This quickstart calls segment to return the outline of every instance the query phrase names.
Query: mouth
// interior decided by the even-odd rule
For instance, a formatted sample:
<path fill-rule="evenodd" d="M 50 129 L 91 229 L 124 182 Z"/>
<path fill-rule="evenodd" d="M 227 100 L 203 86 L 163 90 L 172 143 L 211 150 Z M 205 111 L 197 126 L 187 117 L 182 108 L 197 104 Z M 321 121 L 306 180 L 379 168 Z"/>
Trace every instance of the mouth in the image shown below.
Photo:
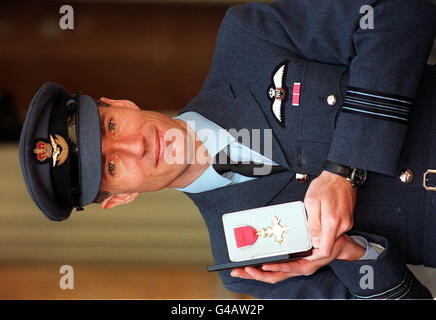
<path fill-rule="evenodd" d="M 155 167 L 157 167 L 163 157 L 165 147 L 162 134 L 159 130 L 156 129 L 155 140 L 155 157 L 156 161 L 155 162 Z"/>

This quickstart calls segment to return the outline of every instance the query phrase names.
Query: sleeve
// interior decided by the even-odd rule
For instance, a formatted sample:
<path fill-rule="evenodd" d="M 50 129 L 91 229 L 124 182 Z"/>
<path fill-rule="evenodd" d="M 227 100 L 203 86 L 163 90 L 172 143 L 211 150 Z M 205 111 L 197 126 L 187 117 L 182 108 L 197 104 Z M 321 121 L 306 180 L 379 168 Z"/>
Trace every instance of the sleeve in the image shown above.
<path fill-rule="evenodd" d="M 379 255 L 379 253 L 374 247 L 375 244 L 371 244 L 364 238 L 360 236 L 355 235 L 353 236 L 349 236 L 362 247 L 365 248 L 365 254 L 358 260 L 376 260 Z M 380 247 L 382 252 L 385 249 L 379 246 Z"/>
<path fill-rule="evenodd" d="M 390 245 L 385 238 L 366 233 L 353 232 L 354 236 L 358 236 L 386 247 L 375 260 L 371 258 L 352 261 L 335 260 L 328 265 L 318 270 L 313 275 L 293 277 L 274 284 L 270 284 L 251 280 L 237 279 L 233 278 L 227 281 L 223 281 L 225 287 L 230 290 L 244 294 L 248 294 L 259 299 L 360 299 L 432 299 L 432 295 L 426 287 L 420 283 L 406 266 L 402 258 Z"/>
<path fill-rule="evenodd" d="M 406 133 L 419 83 L 431 49 L 436 30 L 436 9 L 430 2 L 413 0 L 350 1 L 344 0 L 326 0 L 321 4 L 316 0 L 281 0 L 268 5 L 260 3 L 240 6 L 230 9 L 227 16 L 236 23 L 242 24 L 247 31 L 268 42 L 291 51 L 309 60 L 330 64 L 341 64 L 349 67 L 349 81 L 343 104 L 340 110 L 327 160 L 388 175 L 396 175 L 396 168 Z M 373 24 L 361 27 L 369 11 L 361 11 L 362 8 L 372 10 Z"/>
<path fill-rule="evenodd" d="M 353 299 L 432 299 L 432 296 L 428 289 L 419 282 L 408 268 L 401 256 L 390 244 L 385 238 L 367 233 L 357 233 L 353 233 L 368 240 L 382 245 L 385 249 L 378 255 L 377 259 L 362 259 L 354 261 L 334 260 L 329 265 L 341 283 L 347 287 L 348 291 Z"/>

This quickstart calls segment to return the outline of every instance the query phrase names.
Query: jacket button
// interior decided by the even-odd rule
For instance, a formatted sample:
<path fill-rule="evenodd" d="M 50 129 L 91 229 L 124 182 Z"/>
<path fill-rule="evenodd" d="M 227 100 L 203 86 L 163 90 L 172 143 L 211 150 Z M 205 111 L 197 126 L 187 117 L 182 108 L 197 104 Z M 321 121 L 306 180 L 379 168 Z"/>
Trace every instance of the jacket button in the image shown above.
<path fill-rule="evenodd" d="M 310 177 L 306 174 L 304 174 L 296 173 L 295 177 L 297 181 L 301 183 L 305 183 L 308 179 Z"/>
<path fill-rule="evenodd" d="M 413 181 L 414 175 L 412 170 L 410 169 L 406 169 L 402 170 L 399 177 L 401 182 L 405 183 L 409 183 Z"/>
<path fill-rule="evenodd" d="M 337 101 L 337 97 L 336 96 L 332 94 L 333 95 L 329 95 L 327 98 L 327 103 L 329 106 L 333 106 L 335 105 Z"/>

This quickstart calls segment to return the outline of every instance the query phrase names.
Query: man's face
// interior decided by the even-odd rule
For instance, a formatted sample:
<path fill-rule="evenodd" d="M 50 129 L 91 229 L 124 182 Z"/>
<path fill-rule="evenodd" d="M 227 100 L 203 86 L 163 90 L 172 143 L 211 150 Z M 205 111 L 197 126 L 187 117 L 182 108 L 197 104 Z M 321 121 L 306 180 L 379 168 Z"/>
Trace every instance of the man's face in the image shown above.
<path fill-rule="evenodd" d="M 170 186 L 186 169 L 187 161 L 168 162 L 165 155 L 179 148 L 178 144 L 186 144 L 187 135 L 186 130 L 179 120 L 175 120 L 163 114 L 157 112 L 142 110 L 132 102 L 127 100 L 113 100 L 102 98 L 100 99 L 111 106 L 99 107 L 101 123 L 102 156 L 103 166 L 101 190 L 111 193 L 112 195 L 123 194 L 137 194 L 141 192 L 157 191 Z M 178 138 L 167 141 L 163 140 L 167 132 L 179 132 Z"/>

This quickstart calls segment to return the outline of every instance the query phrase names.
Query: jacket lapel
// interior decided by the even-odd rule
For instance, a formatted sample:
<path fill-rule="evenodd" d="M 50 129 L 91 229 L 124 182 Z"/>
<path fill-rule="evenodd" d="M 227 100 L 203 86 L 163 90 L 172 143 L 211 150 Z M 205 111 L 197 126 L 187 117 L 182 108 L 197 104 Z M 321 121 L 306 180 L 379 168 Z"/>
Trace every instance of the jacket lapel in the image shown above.
<path fill-rule="evenodd" d="M 249 132 L 250 142 L 255 140 L 260 142 L 260 153 L 270 158 L 265 152 L 272 151 L 273 161 L 289 169 L 290 164 L 285 155 L 262 109 L 252 94 L 248 91 L 236 98 L 235 98 L 231 89 L 230 85 L 224 85 L 214 89 L 201 91 L 181 112 L 193 111 L 197 112 L 226 129 L 234 136 L 233 128 L 237 133 L 247 129 Z M 253 147 L 247 144 L 243 141 L 239 141 L 251 149 Z M 272 144 L 265 146 L 265 143 Z M 271 138 L 267 135 L 270 134 Z"/>
<path fill-rule="evenodd" d="M 227 130 L 234 129 L 238 132 L 242 129 L 246 128 L 250 133 L 250 139 L 256 134 L 252 131 L 257 128 L 260 138 L 260 153 L 264 154 L 265 130 L 271 130 L 270 139 L 272 154 L 272 160 L 281 165 L 289 169 L 289 164 L 282 149 L 273 132 L 261 108 L 251 93 L 247 91 L 236 99 L 229 85 L 225 85 L 215 89 L 203 91 L 190 102 L 181 112 L 194 111 L 199 113 Z M 294 174 L 291 170 L 284 172 L 259 178 L 254 180 L 209 191 L 196 194 L 187 194 L 200 208 L 201 200 L 204 196 L 215 203 L 215 208 L 222 213 L 242 210 L 264 206 L 268 204 L 274 197 L 292 178 Z M 203 209 L 199 209 L 203 214 Z M 203 208 L 207 210 L 212 208 Z"/>
<path fill-rule="evenodd" d="M 284 172 L 275 174 L 241 183 L 220 188 L 205 192 L 193 194 L 187 193 L 185 194 L 192 199 L 199 208 L 200 212 L 204 215 L 212 210 L 216 214 L 221 215 L 225 213 L 260 207 L 268 205 L 274 198 L 293 178 L 293 172 Z M 207 199 L 214 203 L 214 207 L 208 207 L 202 199 Z"/>

